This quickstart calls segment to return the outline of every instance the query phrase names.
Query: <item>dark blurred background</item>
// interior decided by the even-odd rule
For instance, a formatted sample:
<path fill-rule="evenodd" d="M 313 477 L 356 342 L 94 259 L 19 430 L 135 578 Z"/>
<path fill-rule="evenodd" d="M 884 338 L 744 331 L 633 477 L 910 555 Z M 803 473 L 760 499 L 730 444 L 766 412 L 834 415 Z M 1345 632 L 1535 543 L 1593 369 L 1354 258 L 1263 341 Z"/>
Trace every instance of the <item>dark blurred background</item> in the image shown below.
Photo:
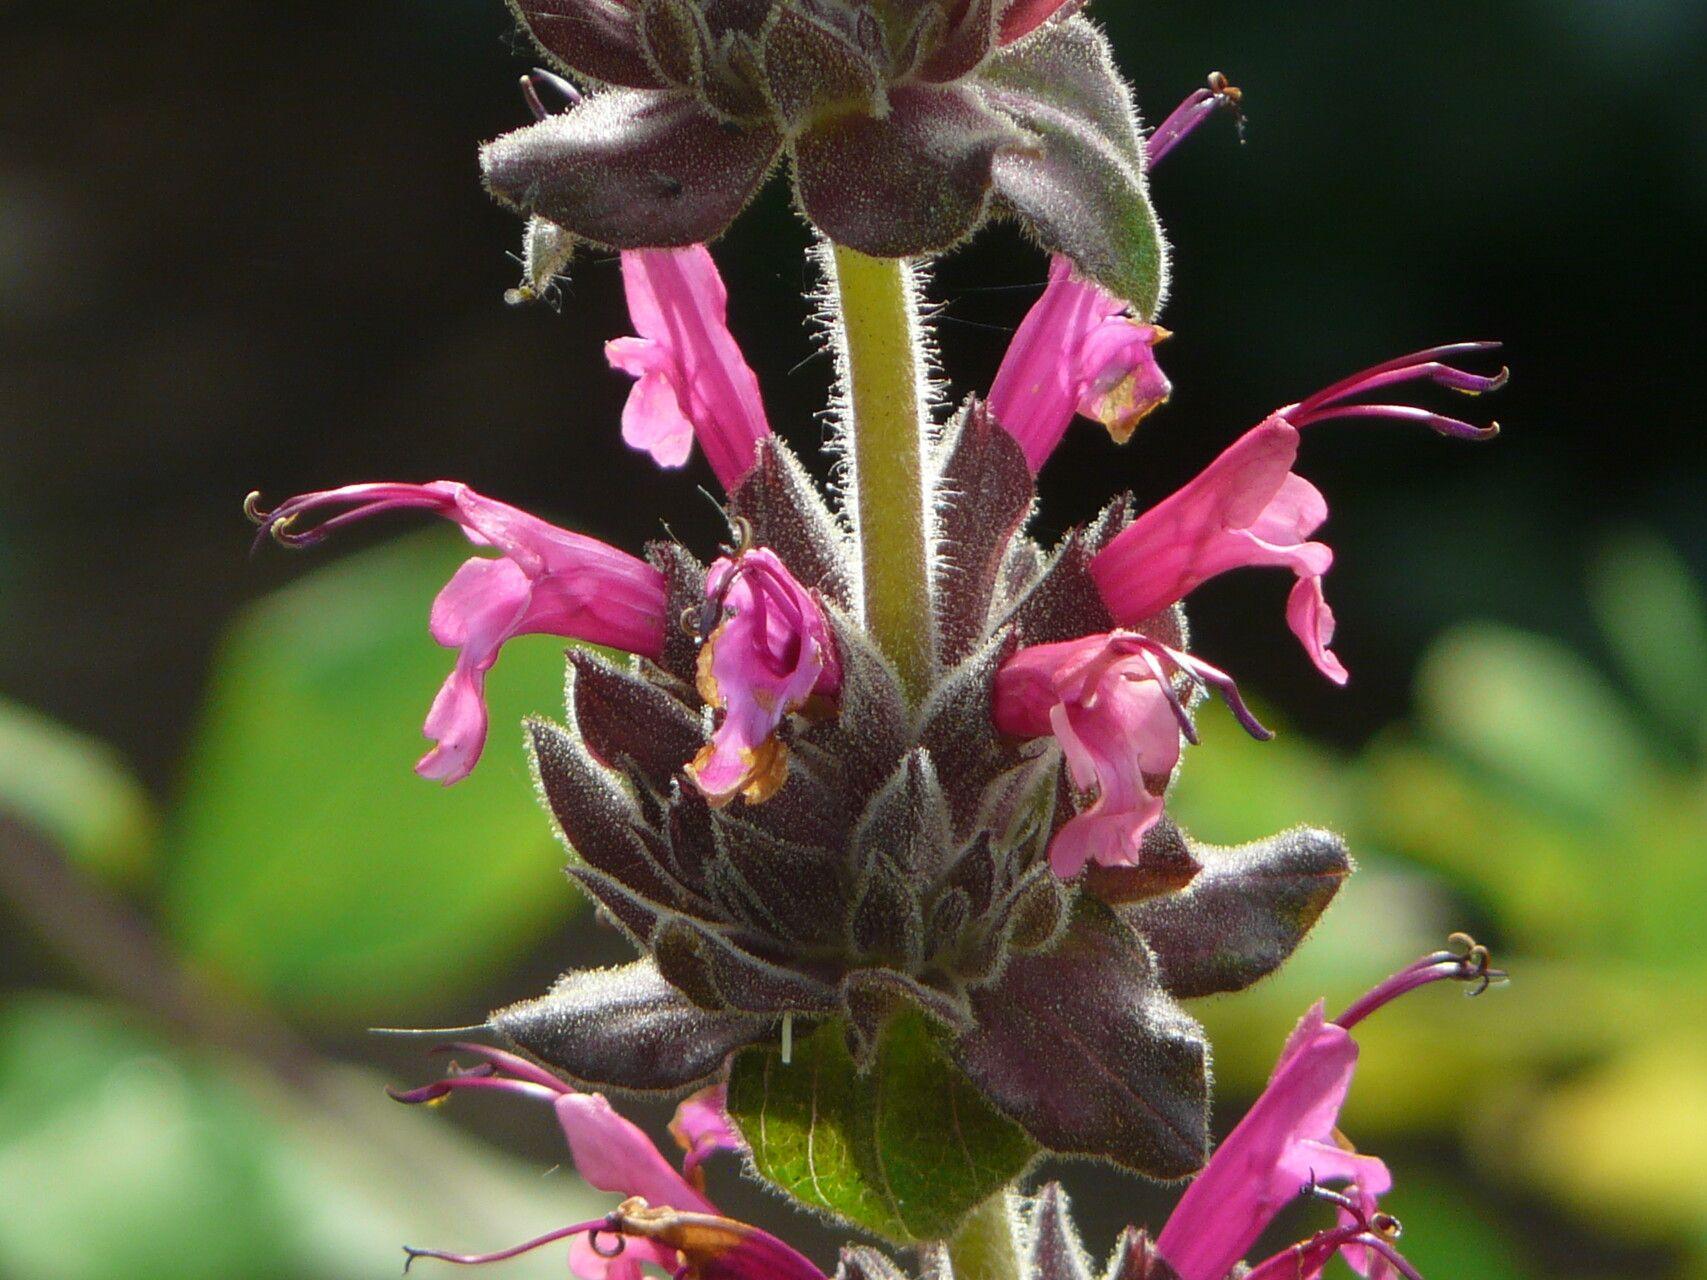
<path fill-rule="evenodd" d="M 501 718 L 484 776 L 450 794 L 408 778 L 418 722 L 446 659 L 424 635 L 427 601 L 458 553 L 453 538 L 373 529 L 310 557 L 249 554 L 240 500 L 368 479 L 455 478 L 630 548 L 669 527 L 705 550 L 719 535 L 704 465 L 663 475 L 617 436 L 627 381 L 606 369 L 600 344 L 627 329 L 614 260 L 578 260 L 560 313 L 503 306 L 520 229 L 479 190 L 475 144 L 527 118 L 514 82 L 532 61 L 499 0 L 0 3 L 0 507 L 0 797 L 24 817 L 0 906 L 0 1275 L 108 1275 L 101 1219 L 137 1274 L 383 1274 L 404 1231 L 455 1229 L 444 1202 L 507 1201 L 445 1244 L 494 1248 L 585 1194 L 533 1176 L 556 1159 L 550 1131 L 492 1107 L 450 1120 L 387 1113 L 363 1062 L 398 1080 L 431 1071 L 413 1043 L 364 1038 L 372 1021 L 465 1022 L 542 986 L 570 956 L 621 954 L 572 903 Z M 1435 1275 L 1707 1275 L 1707 1029 L 1698 1006 L 1704 812 L 1703 450 L 1698 446 L 1707 112 L 1696 93 L 1707 47 L 1707 8 L 1687 0 L 1327 0 L 1309 5 L 1104 2 L 1103 20 L 1152 122 L 1216 69 L 1245 89 L 1248 132 L 1215 120 L 1158 171 L 1152 190 L 1175 250 L 1165 361 L 1177 394 L 1124 451 L 1080 426 L 1043 477 L 1045 532 L 1090 516 L 1116 486 L 1158 499 L 1266 412 L 1377 359 L 1445 340 L 1503 338 L 1514 381 L 1474 410 L 1505 424 L 1496 443 L 1468 446 L 1385 424 L 1333 424 L 1309 434 L 1301 468 L 1329 496 L 1344 692 L 1320 682 L 1280 625 L 1280 581 L 1236 574 L 1193 597 L 1194 648 L 1239 675 L 1289 732 L 1263 757 L 1221 734 L 1190 764 L 1180 802 L 1206 836 L 1230 840 L 1301 820 L 1336 822 L 1367 851 L 1364 898 L 1335 912 L 1290 979 L 1214 1009 L 1229 1121 L 1309 998 L 1336 999 L 1460 922 L 1534 958 L 1534 984 L 1395 1024 L 1402 1052 L 1369 1050 L 1366 1127 L 1399 1170 L 1395 1206 Z M 776 182 L 716 250 L 774 425 L 814 458 L 830 371 L 808 329 L 808 236 Z M 936 268 L 941 358 L 957 395 L 985 387 L 1045 268 L 1011 229 L 995 228 Z M 492 679 L 501 714 L 555 709 L 558 657 L 548 640 L 506 657 Z M 1165 1206 L 1105 1174 L 1075 1172 L 1105 1246 L 1118 1220 Z M 454 1142 L 438 1193 L 422 1187 L 423 1143 Z M 75 1059 L 92 1089 L 73 1104 L 45 1078 Z M 461 1138 L 467 1122 L 506 1142 L 511 1160 Z M 349 1126 L 384 1126 L 347 1153 Z"/>

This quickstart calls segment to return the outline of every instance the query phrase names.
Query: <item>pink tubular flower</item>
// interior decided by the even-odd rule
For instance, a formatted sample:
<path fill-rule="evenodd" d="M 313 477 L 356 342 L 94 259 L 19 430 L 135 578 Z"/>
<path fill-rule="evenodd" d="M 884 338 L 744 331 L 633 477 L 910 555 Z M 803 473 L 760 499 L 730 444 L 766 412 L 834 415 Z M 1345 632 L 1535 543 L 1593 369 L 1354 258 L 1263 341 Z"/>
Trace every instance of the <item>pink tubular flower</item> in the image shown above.
<path fill-rule="evenodd" d="M 1491 376 L 1473 375 L 1439 362 L 1441 357 L 1490 350 L 1497 344 L 1471 343 L 1431 349 L 1375 366 L 1277 412 L 1238 439 L 1191 482 L 1134 521 L 1092 560 L 1091 571 L 1106 605 L 1118 624 L 1135 625 L 1177 602 L 1203 582 L 1231 569 L 1249 566 L 1289 567 L 1297 578 L 1286 608 L 1288 624 L 1324 675 L 1342 684 L 1348 673 L 1329 648 L 1336 624 L 1321 589 L 1334 554 L 1325 544 L 1308 540 L 1329 514 L 1323 494 L 1291 469 L 1298 455 L 1299 429 L 1326 420 L 1351 416 L 1417 422 L 1446 435 L 1483 440 L 1497 433 L 1497 425 L 1484 428 L 1408 406 L 1347 403 L 1351 397 L 1402 382 L 1426 380 L 1472 395 L 1496 389 L 1506 381 L 1506 370 Z"/>
<path fill-rule="evenodd" d="M 623 437 L 630 446 L 648 451 L 661 466 L 680 467 L 686 462 L 696 435 L 714 472 L 727 490 L 735 487 L 755 465 L 757 443 L 770 434 L 755 373 L 746 362 L 727 325 L 727 291 L 706 246 L 696 244 L 685 248 L 632 250 L 620 255 L 630 316 L 639 336 L 618 338 L 605 345 L 610 365 L 637 378 L 623 412 Z"/>
<path fill-rule="evenodd" d="M 1179 759 L 1181 735 L 1195 742 L 1193 728 L 1174 683 L 1176 674 L 1221 691 L 1244 725 L 1259 736 L 1270 736 L 1245 708 L 1230 677 L 1198 659 L 1139 634 L 1120 631 L 1020 649 L 998 672 L 993 692 L 995 724 L 1001 732 L 1028 739 L 1052 734 L 1060 743 L 1076 787 L 1097 793 L 1093 804 L 1067 822 L 1054 836 L 1049 853 L 1052 867 L 1061 878 L 1072 878 L 1091 862 L 1103 865 L 1131 864 L 1137 861 L 1142 837 L 1162 813 L 1164 789 Z"/>
<path fill-rule="evenodd" d="M 1505 976 L 1490 967 L 1488 951 L 1462 935 L 1453 936 L 1465 950 L 1433 952 L 1377 986 L 1331 1022 L 1318 1001 L 1291 1033 L 1265 1090 L 1185 1192 L 1157 1240 L 1157 1248 L 1182 1280 L 1223 1280 L 1286 1203 L 1325 1182 L 1347 1183 L 1352 1194 L 1342 1199 L 1342 1227 L 1277 1256 L 1293 1258 L 1306 1278 L 1342 1248 L 1359 1271 L 1371 1276 L 1400 1261 L 1384 1245 L 1381 1231 L 1370 1231 L 1379 1198 L 1393 1183 L 1384 1162 L 1352 1150 L 1336 1129 L 1359 1055 L 1349 1030 L 1382 1005 L 1415 988 L 1445 979 L 1488 984 Z"/>
<path fill-rule="evenodd" d="M 1242 436 L 1187 485 L 1140 516 L 1091 561 L 1091 572 L 1115 621 L 1132 626 L 1169 608 L 1206 580 L 1234 568 L 1257 565 L 1290 567 L 1299 578 L 1288 604 L 1288 622 L 1324 674 L 1343 684 L 1347 673 L 1327 647 L 1333 635 L 1333 617 L 1322 598 L 1319 581 L 1331 565 L 1334 553 L 1324 544 L 1307 540 L 1327 517 L 1327 505 L 1319 490 L 1289 470 L 1297 456 L 1299 432 L 1277 414 Z"/>
<path fill-rule="evenodd" d="M 497 558 L 473 557 L 462 565 L 433 602 L 429 632 L 442 645 L 459 650 L 456 664 L 440 690 L 424 723 L 424 734 L 437 743 L 415 766 L 420 775 L 450 784 L 467 776 L 481 755 L 488 727 L 483 684 L 504 643 L 516 635 L 557 635 L 655 657 L 662 650 L 666 590 L 662 574 L 644 562 L 596 540 L 561 528 L 450 481 L 424 484 L 372 483 L 300 495 L 265 513 L 248 506 L 265 534 L 294 547 L 316 543 L 342 526 L 391 509 L 427 509 L 456 522 L 472 544 L 499 551 Z M 311 529 L 297 530 L 298 520 L 336 511 Z"/>
<path fill-rule="evenodd" d="M 707 578 L 707 598 L 719 619 L 699 652 L 698 687 L 706 703 L 724 713 L 710 741 L 687 767 L 688 774 L 713 805 L 722 806 L 739 794 L 753 804 L 769 799 L 787 779 L 787 752 L 775 733 L 786 714 L 801 708 L 813 694 L 833 697 L 840 687 L 841 674 L 836 648 L 818 604 L 769 548 L 755 548 L 717 560 Z"/>
<path fill-rule="evenodd" d="M 463 1043 L 444 1047 L 478 1057 L 482 1064 L 415 1090 L 391 1095 L 406 1103 L 431 1102 L 458 1091 L 494 1091 L 543 1100 L 553 1105 L 577 1170 L 592 1187 L 624 1196 L 624 1202 L 607 1217 L 562 1228 L 509 1249 L 482 1255 L 454 1254 L 436 1250 L 406 1249 L 410 1262 L 426 1257 L 468 1265 L 500 1261 L 560 1240 L 570 1239 L 570 1271 L 581 1280 L 641 1280 L 649 1263 L 669 1274 L 692 1274 L 707 1280 L 823 1280 L 822 1273 L 800 1254 L 768 1233 L 721 1216 L 702 1190 L 669 1163 L 642 1130 L 616 1112 L 603 1095 L 580 1093 L 525 1058 L 485 1046 Z M 739 1145 L 711 1089 L 684 1101 L 672 1130 L 694 1132 L 695 1150 L 729 1149 Z"/>
<path fill-rule="evenodd" d="M 1125 302 L 1075 275 L 1067 257 L 1056 255 L 1051 262 L 1048 286 L 1020 324 L 992 385 L 988 405 L 993 416 L 1019 442 L 1035 474 L 1059 444 L 1075 412 L 1104 424 L 1115 441 L 1124 443 L 1142 418 L 1169 398 L 1172 388 L 1156 362 L 1153 346 L 1167 336 L 1167 331 L 1132 318 Z"/>

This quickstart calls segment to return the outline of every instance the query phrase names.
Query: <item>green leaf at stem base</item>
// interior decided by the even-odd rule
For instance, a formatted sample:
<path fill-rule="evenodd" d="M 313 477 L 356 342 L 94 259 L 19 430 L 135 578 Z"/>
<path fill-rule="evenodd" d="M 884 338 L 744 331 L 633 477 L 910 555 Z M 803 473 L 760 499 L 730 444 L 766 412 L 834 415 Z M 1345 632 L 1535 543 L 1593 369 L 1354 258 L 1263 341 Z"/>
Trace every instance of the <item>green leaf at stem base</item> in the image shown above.
<path fill-rule="evenodd" d="M 1022 1172 L 1037 1149 L 1020 1128 L 994 1110 L 948 1058 L 930 1024 L 919 1013 L 908 1010 L 885 1026 L 871 1070 L 858 1073 L 839 1023 L 828 1023 L 797 1043 L 787 1065 L 775 1046 L 744 1050 L 733 1059 L 727 1110 L 750 1145 L 756 1172 L 794 1198 L 902 1245 L 951 1237 L 967 1215 Z"/>

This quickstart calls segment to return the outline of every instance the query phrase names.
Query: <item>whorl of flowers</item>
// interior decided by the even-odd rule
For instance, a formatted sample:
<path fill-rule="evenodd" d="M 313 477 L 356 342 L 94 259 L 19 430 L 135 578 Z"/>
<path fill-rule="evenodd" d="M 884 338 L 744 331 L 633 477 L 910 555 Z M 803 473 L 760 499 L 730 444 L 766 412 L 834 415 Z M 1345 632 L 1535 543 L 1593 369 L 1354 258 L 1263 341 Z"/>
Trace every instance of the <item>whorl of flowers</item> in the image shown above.
<path fill-rule="evenodd" d="M 673 541 L 631 555 L 449 482 L 361 484 L 304 495 L 250 514 L 274 540 L 300 546 L 386 510 L 423 509 L 455 522 L 478 549 L 433 602 L 430 633 L 458 656 L 428 715 L 421 774 L 451 784 L 475 767 L 488 735 L 482 682 L 511 636 L 549 633 L 629 655 L 570 649 L 567 722 L 529 721 L 533 769 L 579 884 L 636 947 L 630 965 L 565 974 L 549 993 L 494 1012 L 489 1028 L 529 1056 L 473 1046 L 483 1065 L 411 1096 L 490 1088 L 552 1100 L 587 1179 L 629 1198 L 607 1218 L 552 1234 L 575 1237 L 577 1275 L 632 1280 L 646 1261 L 685 1277 L 815 1277 L 811 1264 L 774 1238 L 726 1218 L 601 1099 L 563 1083 L 639 1091 L 713 1090 L 679 1118 L 694 1167 L 705 1150 L 752 1146 L 742 1099 L 810 1035 L 817 1069 L 842 1054 L 853 1091 L 905 1034 L 933 1089 L 978 1111 L 1000 1174 L 951 1207 L 951 1227 L 1041 1152 L 1102 1158 L 1161 1179 L 1199 1174 L 1161 1237 L 1123 1240 L 1108 1276 L 1222 1280 L 1280 1205 L 1319 1180 L 1348 1182 L 1339 1224 L 1252 1273 L 1307 1276 L 1342 1249 L 1366 1273 L 1407 1269 L 1373 1200 L 1390 1184 L 1381 1162 L 1339 1150 L 1332 1130 L 1356 1054 L 1348 1028 L 1394 993 L 1439 977 L 1489 977 L 1485 951 L 1431 955 L 1332 1023 L 1313 1009 L 1286 1047 L 1267 1095 L 1210 1159 L 1208 1044 L 1182 1001 L 1244 988 L 1279 967 L 1313 926 L 1352 867 L 1339 836 L 1303 826 L 1237 849 L 1202 845 L 1169 818 L 1166 802 L 1205 693 L 1263 738 L 1231 675 L 1191 649 L 1182 603 L 1204 581 L 1244 566 L 1291 572 L 1284 622 L 1325 677 L 1345 682 L 1325 593 L 1327 500 L 1298 469 L 1306 430 L 1348 416 L 1419 423 L 1448 436 L 1483 439 L 1496 430 L 1372 395 L 1421 382 L 1478 394 L 1505 380 L 1459 367 L 1495 344 L 1440 346 L 1375 366 L 1274 412 L 1234 440 L 1193 481 L 1145 511 L 1124 496 L 1049 549 L 1028 534 L 1040 471 L 1077 415 L 1124 442 L 1172 390 L 1156 359 L 1163 264 L 1145 170 L 1238 91 L 1216 76 L 1144 140 L 1100 33 L 1056 0 L 515 0 L 516 11 L 559 69 L 600 85 L 588 94 L 549 72 L 524 81 L 537 123 L 488 145 L 482 158 L 492 192 L 529 216 L 524 280 L 512 298 L 548 297 L 580 239 L 618 248 L 634 333 L 607 344 L 611 365 L 634 379 L 621 433 L 664 466 L 682 466 L 696 441 L 726 492 L 731 541 L 707 562 Z M 729 329 L 726 289 L 707 249 L 786 150 L 802 209 L 829 241 L 846 480 L 832 506 L 767 420 L 757 379 Z M 916 290 L 902 257 L 952 246 L 994 210 L 1015 216 L 1054 254 L 1047 283 L 985 396 L 972 395 L 940 426 L 924 401 Z M 1017 1220 L 1030 1280 L 1071 1280 L 1090 1274 L 1057 1191 L 1046 1188 Z M 927 1232 L 846 1214 L 924 1252 L 939 1279 L 953 1265 Z M 856 1250 L 842 1264 L 847 1280 L 899 1275 L 881 1256 Z M 539 89 L 554 86 L 568 109 L 547 111 Z M 761 1175 L 789 1183 L 752 1148 Z"/>

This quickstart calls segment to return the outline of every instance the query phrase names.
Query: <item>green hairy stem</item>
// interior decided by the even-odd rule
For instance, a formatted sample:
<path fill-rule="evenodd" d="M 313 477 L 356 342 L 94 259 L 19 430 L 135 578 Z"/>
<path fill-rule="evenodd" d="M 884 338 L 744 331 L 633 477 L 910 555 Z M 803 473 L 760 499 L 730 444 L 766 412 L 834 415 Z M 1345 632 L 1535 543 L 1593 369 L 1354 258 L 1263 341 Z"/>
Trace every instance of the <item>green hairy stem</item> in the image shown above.
<path fill-rule="evenodd" d="M 906 260 L 874 258 L 837 245 L 832 255 L 835 292 L 841 320 L 841 372 L 848 409 L 848 452 L 862 565 L 865 624 L 883 651 L 895 664 L 908 693 L 918 698 L 930 682 L 934 657 L 934 629 L 929 582 L 929 529 L 925 469 L 928 424 L 925 417 L 922 341 L 912 269 Z"/>

